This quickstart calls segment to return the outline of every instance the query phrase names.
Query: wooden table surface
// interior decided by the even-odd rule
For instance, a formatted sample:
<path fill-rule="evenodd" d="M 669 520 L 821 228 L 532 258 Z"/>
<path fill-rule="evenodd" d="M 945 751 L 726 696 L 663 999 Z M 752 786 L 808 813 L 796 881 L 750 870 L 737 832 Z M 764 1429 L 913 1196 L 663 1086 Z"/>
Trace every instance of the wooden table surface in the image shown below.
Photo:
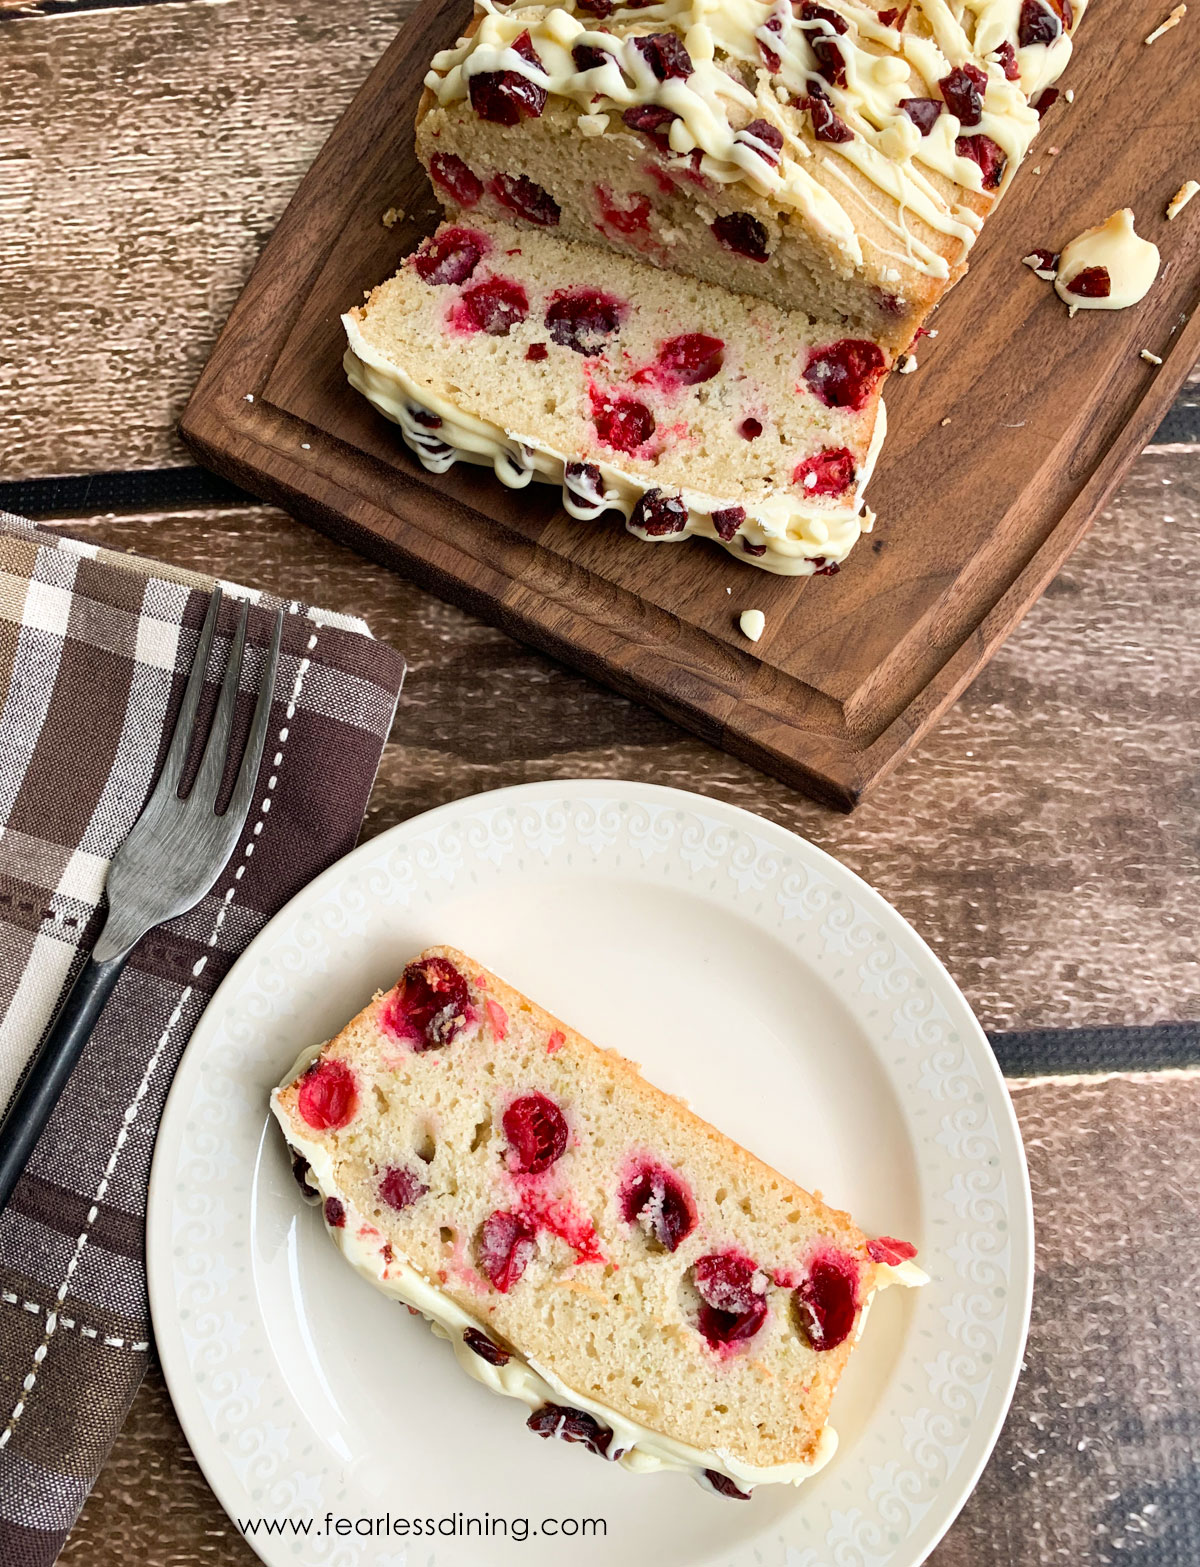
<path fill-rule="evenodd" d="M 189 471 L 174 425 L 229 307 L 295 183 L 408 8 L 375 0 L 0 1 L 0 481 L 0 501 L 91 539 L 362 615 L 409 657 L 409 680 L 370 806 L 367 835 L 450 798 L 533 778 L 610 775 L 676 784 L 737 802 L 801 832 L 870 880 L 936 948 L 989 1030 L 1047 1031 L 999 1043 L 1026 1138 L 1038 1220 L 1038 1280 L 1026 1369 L 1001 1443 L 972 1500 L 933 1559 L 956 1567 L 1129 1560 L 1168 1567 L 1200 1561 L 1200 1309 L 1197 1292 L 1200 1077 L 1170 1067 L 1194 1062 L 1197 1030 L 1141 1032 L 1147 1025 L 1200 1019 L 1195 910 L 1200 893 L 1199 652 L 1192 607 L 1200 559 L 1200 414 L 1196 380 L 1077 554 L 999 656 L 922 746 L 852 818 L 836 815 L 319 537 L 277 511 L 226 496 Z M 206 1488 L 153 1372 L 61 1559 L 75 1567 L 243 1565 L 255 1559 Z"/>

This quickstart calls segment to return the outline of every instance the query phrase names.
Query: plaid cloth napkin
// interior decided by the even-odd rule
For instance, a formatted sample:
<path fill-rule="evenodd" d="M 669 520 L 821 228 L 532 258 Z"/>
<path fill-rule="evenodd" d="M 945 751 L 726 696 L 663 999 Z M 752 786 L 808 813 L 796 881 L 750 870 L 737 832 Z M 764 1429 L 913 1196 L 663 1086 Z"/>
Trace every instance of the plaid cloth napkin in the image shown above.
<path fill-rule="evenodd" d="M 363 622 L 287 604 L 280 664 L 256 801 L 231 864 L 211 893 L 190 913 L 147 936 L 136 949 L 0 1223 L 0 1562 L 5 1567 L 44 1567 L 55 1559 L 125 1417 L 144 1370 L 150 1336 L 143 1234 L 149 1166 L 159 1117 L 177 1061 L 210 996 L 239 953 L 282 903 L 355 843 L 405 671 L 400 654 L 372 640 Z M 5 1104 L 96 935 L 107 863 L 141 809 L 166 748 L 212 585 L 208 579 L 61 539 L 0 513 L 0 1106 Z M 240 706 L 247 724 L 277 600 L 231 587 L 252 604 Z M 238 606 L 226 600 L 210 669 L 221 669 Z"/>

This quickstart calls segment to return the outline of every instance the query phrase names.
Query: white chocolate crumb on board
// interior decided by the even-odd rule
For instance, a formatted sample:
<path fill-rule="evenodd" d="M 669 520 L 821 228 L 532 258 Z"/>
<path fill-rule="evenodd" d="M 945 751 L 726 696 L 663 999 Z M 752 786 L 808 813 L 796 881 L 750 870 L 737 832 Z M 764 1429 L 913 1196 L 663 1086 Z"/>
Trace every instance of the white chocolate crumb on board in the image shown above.
<path fill-rule="evenodd" d="M 1163 363 L 1162 358 L 1148 349 L 1144 348 L 1140 352 L 1140 358 L 1151 365 L 1158 366 Z"/>
<path fill-rule="evenodd" d="M 1111 214 L 1107 219 L 1072 239 L 1061 251 L 1054 288 L 1073 316 L 1080 310 L 1119 310 L 1135 305 L 1146 296 L 1158 275 L 1161 257 L 1157 247 L 1135 232 L 1133 210 L 1125 207 Z"/>
<path fill-rule="evenodd" d="M 950 425 L 951 421 L 950 417 L 948 416 L 943 418 L 940 422 L 942 427 Z"/>
<path fill-rule="evenodd" d="M 765 628 L 765 614 L 759 609 L 749 609 L 741 612 L 739 619 L 739 628 L 746 637 L 753 642 L 757 642 L 761 637 Z"/>
<path fill-rule="evenodd" d="M 1189 178 L 1180 187 L 1170 201 L 1166 209 L 1166 220 L 1174 220 L 1200 190 L 1200 182 Z"/>
<path fill-rule="evenodd" d="M 1181 22 L 1187 13 L 1187 4 L 1179 4 L 1171 11 L 1167 17 L 1144 41 L 1146 45 L 1150 45 Z"/>
<path fill-rule="evenodd" d="M 1065 102 L 1072 105 L 1075 100 L 1075 90 L 1072 88 L 1067 88 L 1064 93 Z"/>
<path fill-rule="evenodd" d="M 393 206 L 389 208 L 382 214 L 381 221 L 384 227 L 390 229 L 403 219 L 405 214 L 402 208 Z"/>
<path fill-rule="evenodd" d="M 1035 251 L 1023 257 L 1021 262 L 1028 267 L 1041 279 L 1047 281 L 1053 281 L 1057 273 L 1057 258 L 1052 258 L 1051 264 L 1046 264 L 1042 254 Z"/>
<path fill-rule="evenodd" d="M 254 393 L 246 393 L 244 399 L 246 401 L 252 404 L 255 400 Z"/>
<path fill-rule="evenodd" d="M 916 371 L 918 367 L 918 362 L 916 356 L 910 352 L 901 356 L 896 366 L 897 372 L 902 375 L 907 375 Z"/>

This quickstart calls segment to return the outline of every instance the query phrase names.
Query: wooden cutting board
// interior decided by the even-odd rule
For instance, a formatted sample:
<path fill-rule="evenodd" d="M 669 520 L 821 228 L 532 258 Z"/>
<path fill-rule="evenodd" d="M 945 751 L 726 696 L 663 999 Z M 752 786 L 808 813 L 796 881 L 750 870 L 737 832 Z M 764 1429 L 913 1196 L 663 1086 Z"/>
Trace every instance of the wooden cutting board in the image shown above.
<path fill-rule="evenodd" d="M 976 249 L 970 273 L 934 316 L 938 337 L 921 340 L 917 373 L 888 382 L 889 436 L 869 497 L 880 521 L 833 578 L 774 578 L 701 541 L 653 547 L 630 537 L 616 514 L 587 525 L 568 518 L 549 486 L 509 492 L 486 470 L 461 465 L 436 478 L 413 460 L 397 431 L 347 385 L 339 314 L 387 275 L 437 219 L 432 194 L 413 153 L 412 121 L 428 59 L 462 30 L 470 5 L 424 0 L 362 88 L 296 193 L 230 318 L 182 421 L 184 438 L 209 467 L 458 604 L 669 715 L 707 739 L 825 801 L 848 810 L 897 763 L 985 663 L 1050 581 L 1160 420 L 1200 353 L 1200 198 L 1171 224 L 1164 207 L 1185 178 L 1200 174 L 1200 13 L 1147 48 L 1143 40 L 1169 10 L 1169 0 L 1092 0 L 1066 80 L 1077 96 L 1050 109 L 1037 143 Z M 1020 262 L 1035 245 L 1053 248 L 1125 204 L 1163 254 L 1159 281 L 1143 304 L 1123 312 L 1082 312 L 1072 321 L 1052 290 Z M 768 628 L 756 646 L 737 631 L 740 610 L 762 608 Z M 407 215 L 388 228 L 382 214 L 393 207 Z M 1144 347 L 1163 357 L 1157 368 L 1139 358 Z"/>

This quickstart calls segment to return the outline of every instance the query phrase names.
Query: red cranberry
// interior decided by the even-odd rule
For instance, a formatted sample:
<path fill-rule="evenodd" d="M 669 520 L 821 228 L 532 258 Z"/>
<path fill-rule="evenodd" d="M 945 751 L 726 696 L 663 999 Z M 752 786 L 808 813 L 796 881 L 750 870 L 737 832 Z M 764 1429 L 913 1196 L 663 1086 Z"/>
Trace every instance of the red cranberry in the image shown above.
<path fill-rule="evenodd" d="M 1058 38 L 1062 30 L 1062 23 L 1056 12 L 1039 0 L 1024 0 L 1019 13 L 1018 42 L 1022 48 L 1037 44 L 1049 45 Z"/>
<path fill-rule="evenodd" d="M 718 1471 L 710 1469 L 704 1469 L 704 1475 L 711 1489 L 721 1495 L 733 1499 L 740 1499 L 747 1500 L 751 1499 L 751 1493 L 740 1489 L 732 1479 Z"/>
<path fill-rule="evenodd" d="M 764 61 L 771 72 L 778 73 L 781 68 L 781 57 L 777 52 L 761 39 L 757 39 L 758 45 Z M 783 25 L 783 16 L 777 13 L 771 16 L 764 25 L 765 30 L 777 36 L 782 35 Z"/>
<path fill-rule="evenodd" d="M 531 224 L 541 227 L 557 227 L 561 215 L 559 205 L 545 189 L 524 175 L 517 176 L 500 172 L 490 182 L 491 192 L 499 204 Z"/>
<path fill-rule="evenodd" d="M 803 0 L 799 13 L 802 24 L 821 22 L 831 27 L 836 34 L 845 35 L 848 30 L 848 22 L 835 11 L 812 0 Z"/>
<path fill-rule="evenodd" d="M 745 507 L 738 505 L 716 511 L 711 514 L 711 519 L 718 536 L 723 542 L 731 542 L 746 519 Z"/>
<path fill-rule="evenodd" d="M 594 190 L 604 226 L 621 234 L 626 235 L 648 231 L 651 208 L 650 198 L 643 194 L 631 194 L 627 208 L 617 205 L 610 189 L 599 184 Z"/>
<path fill-rule="evenodd" d="M 913 1258 L 917 1255 L 917 1248 L 911 1243 L 890 1237 L 882 1236 L 868 1241 L 867 1249 L 871 1259 L 877 1263 L 889 1265 L 897 1265 Z"/>
<path fill-rule="evenodd" d="M 469 96 L 472 107 L 479 118 L 504 126 L 515 126 L 522 117 L 537 118 L 543 113 L 547 98 L 546 89 L 530 80 L 518 71 L 505 71 L 477 73 L 469 77 Z M 533 46 L 529 32 L 525 31 L 510 46 L 523 58 L 541 71 L 542 63 Z"/>
<path fill-rule="evenodd" d="M 497 1210 L 482 1223 L 478 1243 L 479 1260 L 486 1275 L 498 1292 L 506 1293 L 518 1282 L 533 1257 L 536 1246 L 536 1230 L 522 1215 Z"/>
<path fill-rule="evenodd" d="M 489 247 L 485 237 L 473 231 L 459 227 L 451 227 L 426 240 L 413 257 L 413 266 L 422 280 L 433 286 L 461 284 L 473 274 L 482 256 Z"/>
<path fill-rule="evenodd" d="M 581 1444 L 598 1456 L 607 1457 L 607 1450 L 612 1438 L 612 1432 L 589 1413 L 553 1403 L 546 1403 L 526 1420 L 528 1428 L 543 1438 L 554 1438 L 568 1442 Z"/>
<path fill-rule="evenodd" d="M 1023 259 L 1038 276 L 1047 273 L 1052 277 L 1056 273 L 1059 259 L 1057 254 L 1048 248 L 1038 247 L 1033 250 Z"/>
<path fill-rule="evenodd" d="M 757 439 L 762 433 L 763 426 L 759 420 L 753 417 L 746 417 L 739 427 L 739 433 L 743 439 L 750 441 Z"/>
<path fill-rule="evenodd" d="M 660 378 L 682 385 L 695 385 L 708 381 L 718 374 L 723 364 L 724 343 L 721 339 L 700 333 L 688 333 L 669 339 L 659 346 L 657 363 L 662 373 Z"/>
<path fill-rule="evenodd" d="M 355 1115 L 358 1105 L 358 1096 L 354 1074 L 345 1063 L 335 1059 L 314 1062 L 306 1071 L 301 1081 L 297 1096 L 297 1109 L 306 1123 L 317 1130 L 335 1130 L 344 1127 Z"/>
<path fill-rule="evenodd" d="M 834 1253 L 814 1261 L 808 1276 L 793 1293 L 793 1300 L 800 1323 L 813 1349 L 820 1351 L 831 1350 L 845 1341 L 853 1329 L 857 1308 L 858 1269 L 854 1260 Z"/>
<path fill-rule="evenodd" d="M 736 212 L 718 217 L 711 226 L 713 234 L 723 246 L 736 254 L 758 262 L 766 262 L 768 233 L 764 225 L 750 214 L 743 212 Z"/>
<path fill-rule="evenodd" d="M 804 373 L 804 380 L 817 397 L 828 407 L 842 407 L 857 411 L 864 407 L 876 385 L 886 371 L 886 363 L 882 350 L 872 340 L 842 339 L 811 353 Z"/>
<path fill-rule="evenodd" d="M 546 344 L 537 342 L 531 344 L 527 347 L 525 356 L 526 360 L 536 362 L 545 361 L 548 356 L 548 349 Z"/>
<path fill-rule="evenodd" d="M 760 557 L 766 554 L 766 546 L 754 544 L 747 537 L 743 536 L 741 540 L 741 545 L 744 552 L 753 557 Z"/>
<path fill-rule="evenodd" d="M 659 105 L 644 104 L 631 106 L 623 112 L 622 119 L 626 126 L 647 136 L 663 151 L 669 150 L 669 126 L 678 116 L 672 111 Z"/>
<path fill-rule="evenodd" d="M 840 565 L 836 562 L 828 561 L 822 556 L 812 557 L 811 562 L 814 568 L 812 575 L 832 576 L 840 573 Z"/>
<path fill-rule="evenodd" d="M 462 975 L 447 959 L 435 956 L 410 964 L 405 970 L 398 987 L 385 1004 L 380 1019 L 382 1026 L 396 1036 L 410 1041 L 417 1051 L 443 1047 L 451 1042 L 469 1020 L 470 1007 L 467 983 Z"/>
<path fill-rule="evenodd" d="M 620 1193 L 622 1215 L 628 1223 L 637 1222 L 646 1233 L 668 1252 L 673 1252 L 695 1227 L 697 1220 L 692 1200 L 681 1180 L 673 1171 L 661 1166 L 647 1166 L 636 1173 Z"/>
<path fill-rule="evenodd" d="M 483 193 L 483 184 L 461 157 L 451 153 L 440 152 L 433 155 L 430 162 L 430 173 L 433 180 L 445 190 L 458 205 L 467 209 L 477 204 Z"/>
<path fill-rule="evenodd" d="M 783 135 L 779 129 L 766 120 L 757 119 L 752 121 L 737 134 L 737 139 L 744 142 L 753 137 L 753 142 L 763 145 L 752 145 L 752 150 L 773 166 L 778 164 L 783 145 Z"/>
<path fill-rule="evenodd" d="M 1020 72 L 1013 45 L 1006 39 L 998 47 L 995 52 L 1005 78 L 1010 81 L 1019 81 Z"/>
<path fill-rule="evenodd" d="M 896 25 L 898 19 L 902 17 L 901 9 L 896 8 L 877 11 L 878 20 L 882 26 L 889 27 Z M 905 6 L 902 14 L 906 14 L 909 8 Z"/>
<path fill-rule="evenodd" d="M 983 102 L 987 84 L 987 73 L 973 64 L 953 68 L 938 84 L 944 100 L 951 112 L 955 114 L 964 128 L 978 124 L 982 116 Z"/>
<path fill-rule="evenodd" d="M 398 1211 L 403 1211 L 429 1192 L 429 1187 L 410 1169 L 403 1167 L 389 1167 L 380 1182 L 380 1196 L 387 1205 Z"/>
<path fill-rule="evenodd" d="M 966 137 L 957 137 L 955 144 L 956 155 L 973 160 L 981 168 L 983 188 L 988 191 L 998 188 L 1003 178 L 1007 162 L 1007 156 L 994 140 L 982 133 Z"/>
<path fill-rule="evenodd" d="M 1040 119 L 1045 115 L 1058 99 L 1060 95 L 1059 89 L 1052 86 L 1043 90 L 1033 102 L 1033 106 Z"/>
<path fill-rule="evenodd" d="M 656 487 L 645 492 L 639 499 L 629 520 L 629 527 L 643 532 L 652 537 L 668 536 L 684 531 L 688 520 L 688 508 L 678 496 L 668 495 Z"/>
<path fill-rule="evenodd" d="M 337 1198 L 332 1196 L 327 1198 L 324 1204 L 324 1215 L 326 1223 L 333 1228 L 344 1228 L 346 1216 L 344 1204 Z"/>
<path fill-rule="evenodd" d="M 514 280 L 494 276 L 474 286 L 462 294 L 452 313 L 452 323 L 461 330 L 467 332 L 480 331 L 492 336 L 507 336 L 513 326 L 525 320 L 528 314 L 528 298 L 522 285 Z"/>
<path fill-rule="evenodd" d="M 1082 297 L 1093 298 L 1107 298 L 1111 292 L 1111 281 L 1108 269 L 1103 266 L 1086 267 L 1064 284 L 1067 291 Z"/>
<path fill-rule="evenodd" d="M 480 1330 L 473 1328 L 466 1328 L 463 1333 L 464 1342 L 481 1358 L 490 1364 L 501 1367 L 507 1364 L 511 1357 L 510 1352 L 502 1348 Z"/>
<path fill-rule="evenodd" d="M 623 313 L 622 303 L 613 296 L 594 289 L 582 288 L 554 295 L 545 313 L 545 325 L 553 341 L 587 357 L 602 353 L 610 336 L 619 330 Z"/>
<path fill-rule="evenodd" d="M 595 18 L 603 20 L 609 16 L 614 8 L 613 0 L 576 0 L 576 9 Z"/>
<path fill-rule="evenodd" d="M 509 1146 L 507 1160 L 509 1171 L 518 1174 L 542 1174 L 561 1157 L 567 1146 L 568 1132 L 566 1120 L 557 1105 L 544 1094 L 534 1093 L 514 1100 L 503 1113 L 502 1124 Z"/>
<path fill-rule="evenodd" d="M 810 115 L 814 135 L 817 140 L 832 144 L 844 144 L 854 139 L 854 132 L 835 112 L 825 91 L 813 77 L 807 82 L 808 94 L 796 101 L 796 106 Z"/>
<path fill-rule="evenodd" d="M 923 137 L 930 134 L 945 105 L 940 100 L 925 98 L 906 98 L 900 100 L 899 107 L 915 124 Z"/>
<path fill-rule="evenodd" d="M 699 1330 L 712 1346 L 744 1341 L 758 1332 L 767 1316 L 766 1277 L 750 1259 L 735 1252 L 708 1255 L 698 1260 L 693 1269 L 693 1283 L 703 1302 L 698 1317 Z"/>
<path fill-rule="evenodd" d="M 656 427 L 654 416 L 646 404 L 626 395 L 612 396 L 592 389 L 590 393 L 593 423 L 601 442 L 612 449 L 632 454 L 649 440 Z"/>
<path fill-rule="evenodd" d="M 415 422 L 427 428 L 433 429 L 440 428 L 443 422 L 440 416 L 417 405 L 410 405 L 409 412 Z"/>
<path fill-rule="evenodd" d="M 565 465 L 564 477 L 568 488 L 578 499 L 586 504 L 595 504 L 603 499 L 604 489 L 604 481 L 600 470 L 595 464 L 572 461 Z M 560 1031 L 556 1030 L 547 1046 L 549 1052 L 551 1042 L 557 1038 L 558 1043 L 555 1049 L 560 1048 L 563 1042 L 563 1037 Z"/>
<path fill-rule="evenodd" d="M 824 23 L 832 27 L 835 34 L 845 34 L 848 29 L 847 21 L 835 12 L 810 0 L 805 0 L 800 9 L 801 24 L 811 24 L 806 27 L 809 44 L 816 60 L 819 74 L 833 85 L 844 88 L 847 84 L 845 59 L 840 48 L 833 40 L 832 36 L 817 24 Z"/>
<path fill-rule="evenodd" d="M 291 1167 L 293 1176 L 303 1196 L 311 1203 L 319 1196 L 318 1190 L 310 1180 L 311 1168 L 304 1156 L 297 1153 L 292 1156 Z"/>
<path fill-rule="evenodd" d="M 611 56 L 608 52 L 595 46 L 581 43 L 572 46 L 572 58 L 577 70 L 583 72 L 602 67 L 607 64 Z"/>
<path fill-rule="evenodd" d="M 633 40 L 634 47 L 648 63 L 655 78 L 661 83 L 674 78 L 685 79 L 693 73 L 694 67 L 688 51 L 680 38 L 674 33 L 635 36 Z"/>
<path fill-rule="evenodd" d="M 791 479 L 808 496 L 839 496 L 849 488 L 855 478 L 855 461 L 853 453 L 848 448 L 826 448 L 797 465 Z"/>

